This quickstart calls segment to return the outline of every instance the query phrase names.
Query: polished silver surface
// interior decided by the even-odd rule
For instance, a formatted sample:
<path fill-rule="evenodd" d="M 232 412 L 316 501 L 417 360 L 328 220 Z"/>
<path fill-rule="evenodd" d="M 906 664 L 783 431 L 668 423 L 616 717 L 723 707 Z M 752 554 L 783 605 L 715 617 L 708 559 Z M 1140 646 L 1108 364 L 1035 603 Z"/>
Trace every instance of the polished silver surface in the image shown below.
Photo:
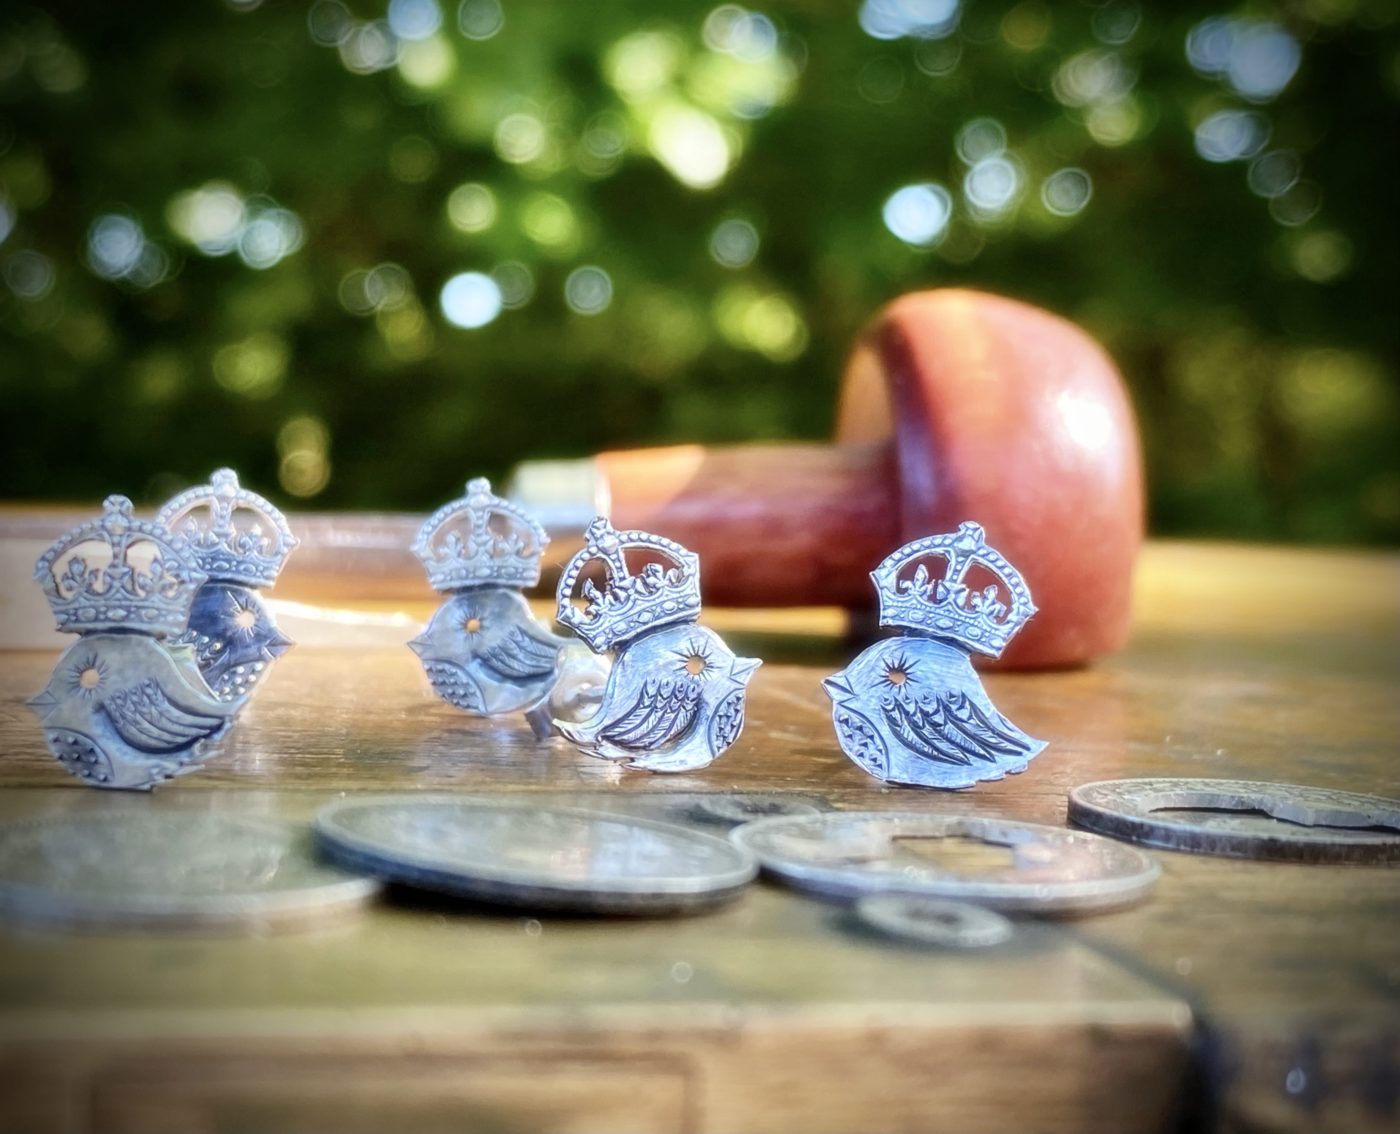
<path fill-rule="evenodd" d="M 410 643 L 437 694 L 452 705 L 475 715 L 496 715 L 529 709 L 547 699 L 555 684 L 566 639 L 553 634 L 535 619 L 521 591 L 539 581 L 542 554 L 550 541 L 543 527 L 524 510 L 491 493 L 489 481 L 478 477 L 467 484 L 465 496 L 440 508 L 422 525 L 412 549 L 424 565 L 431 586 L 449 596 L 433 616 L 424 632 Z"/>
<path fill-rule="evenodd" d="M 701 607 L 698 556 L 673 541 L 642 531 L 616 531 L 600 516 L 589 526 L 586 546 L 566 565 L 557 586 L 557 619 L 599 654 L 614 650 L 614 662 L 596 712 L 584 720 L 556 719 L 558 731 L 589 754 L 653 772 L 684 772 L 706 767 L 736 741 L 743 727 L 747 684 L 761 662 L 736 656 L 715 632 L 697 624 Z M 599 572 L 600 586 L 587 572 Z"/>
<path fill-rule="evenodd" d="M 0 922 L 96 930 L 145 929 L 240 931 L 308 926 L 332 920 L 364 904 L 377 893 L 380 883 L 322 864 L 313 852 L 308 831 L 264 818 L 135 809 L 109 813 L 88 813 L 8 820 L 0 824 Z"/>
<path fill-rule="evenodd" d="M 540 805 L 527 799 L 501 800 L 473 796 L 382 796 L 334 803 L 317 814 L 314 825 L 322 849 L 332 860 L 394 882 L 478 900 L 535 909 L 625 914 L 683 912 L 707 908 L 731 900 L 754 878 L 757 869 L 751 857 L 718 836 L 673 824 L 619 814 Z"/>
<path fill-rule="evenodd" d="M 730 792 L 702 796 L 692 807 L 692 815 L 699 821 L 733 826 L 769 817 L 813 816 L 831 809 L 820 796 L 791 793 Z"/>
<path fill-rule="evenodd" d="M 972 652 L 995 658 L 1036 610 L 1021 575 L 985 542 L 982 528 L 968 521 L 953 533 L 910 542 L 892 554 L 872 574 L 880 600 L 880 625 L 900 628 L 906 633 L 871 645 L 845 669 L 822 682 L 833 704 L 833 721 L 841 748 L 861 769 L 886 782 L 950 789 L 960 789 L 1022 771 L 1046 744 L 1026 734 L 994 707 L 970 661 Z M 940 576 L 930 571 L 930 563 L 942 565 Z"/>
<path fill-rule="evenodd" d="M 1007 942 L 1014 934 L 1013 922 L 995 911 L 964 902 L 893 894 L 883 894 L 860 898 L 855 905 L 856 916 L 869 927 L 889 936 L 952 949 L 988 948 Z"/>
<path fill-rule="evenodd" d="M 195 565 L 190 543 L 160 523 L 135 519 L 130 500 L 115 495 L 105 500 L 102 518 L 75 527 L 54 543 L 37 561 L 34 576 L 44 589 L 60 630 L 81 635 L 60 657 L 45 689 L 27 702 L 40 720 L 49 749 L 66 770 L 94 787 L 147 790 L 172 776 L 192 770 L 212 753 L 210 745 L 224 735 L 243 698 L 222 698 L 203 678 L 193 648 L 160 640 L 183 631 L 206 572 Z"/>
<path fill-rule="evenodd" d="M 998 909 L 1050 914 L 1089 912 L 1129 905 L 1145 897 L 1161 872 L 1155 863 L 1139 850 L 1091 834 L 1008 820 L 910 812 L 834 812 L 814 817 L 761 819 L 730 831 L 730 840 L 757 858 L 763 869 L 790 886 L 830 898 L 846 901 L 877 893 L 955 899 Z M 984 870 L 940 864 L 933 840 L 966 839 L 1008 849 L 1010 862 Z"/>
<path fill-rule="evenodd" d="M 272 586 L 298 542 L 282 513 L 261 495 L 241 487 L 236 472 L 226 468 L 215 471 L 209 484 L 184 491 L 165 503 L 157 520 L 184 539 L 191 562 L 208 577 L 192 604 L 186 628 L 173 642 L 192 646 L 204 679 L 222 700 L 240 702 L 263 679 L 273 662 L 293 645 L 255 591 Z"/>
<path fill-rule="evenodd" d="M 1098 782 L 1079 786 L 1070 793 L 1068 812 L 1071 824 L 1102 834 L 1160 848 L 1232 857 L 1326 863 L 1372 863 L 1400 861 L 1400 800 L 1299 785 L 1222 779 L 1146 778 Z"/>

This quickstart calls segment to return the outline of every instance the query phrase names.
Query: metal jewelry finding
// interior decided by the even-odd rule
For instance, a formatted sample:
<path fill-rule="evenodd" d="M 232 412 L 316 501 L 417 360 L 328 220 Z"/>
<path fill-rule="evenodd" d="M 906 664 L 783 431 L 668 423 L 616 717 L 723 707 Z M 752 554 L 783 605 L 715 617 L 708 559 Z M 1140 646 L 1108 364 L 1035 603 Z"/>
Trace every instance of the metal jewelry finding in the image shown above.
<path fill-rule="evenodd" d="M 616 531 L 600 516 L 589 525 L 585 547 L 568 563 L 558 583 L 558 621 L 573 631 L 597 653 L 615 651 L 615 661 L 597 711 L 584 721 L 555 720 L 561 733 L 591 755 L 624 762 L 627 767 L 659 772 L 684 772 L 706 767 L 737 740 L 743 725 L 746 687 L 760 660 L 737 657 L 716 633 L 697 624 L 701 606 L 698 557 L 675 542 L 641 530 Z M 601 565 L 601 585 L 582 577 L 586 567 Z M 628 562 L 627 552 L 636 554 L 636 562 Z"/>
<path fill-rule="evenodd" d="M 972 651 L 995 658 L 1036 610 L 1021 575 L 999 554 L 985 544 L 982 527 L 968 521 L 953 533 L 910 542 L 885 559 L 872 574 L 879 595 L 880 625 L 903 628 L 905 634 L 878 642 L 861 653 L 847 668 L 822 682 L 833 703 L 833 718 L 839 742 L 848 756 L 868 773 L 886 782 L 955 789 L 1021 772 L 1046 744 L 1024 733 L 993 707 L 970 661 Z M 968 573 L 976 569 L 989 580 L 981 590 L 972 589 Z M 942 560 L 946 568 L 941 578 L 931 575 L 927 560 Z"/>
<path fill-rule="evenodd" d="M 433 588 L 450 596 L 437 610 L 423 633 L 410 642 L 437 694 L 452 705 L 476 715 L 497 715 L 525 709 L 547 698 L 555 684 L 566 639 L 554 635 L 535 619 L 521 591 L 539 581 L 542 554 L 549 541 L 543 527 L 520 508 L 491 493 L 489 481 L 480 478 L 469 481 L 465 496 L 442 507 L 425 522 L 412 549 L 423 563 Z"/>
<path fill-rule="evenodd" d="M 192 563 L 208 577 L 194 597 L 187 628 L 172 644 L 192 646 L 203 678 L 221 699 L 231 702 L 245 697 L 265 675 L 270 665 L 293 645 L 255 591 L 273 585 L 297 541 L 282 513 L 263 497 L 240 486 L 236 472 L 226 468 L 215 471 L 209 484 L 179 493 L 162 508 L 157 520 L 185 540 Z"/>
<path fill-rule="evenodd" d="M 134 520 L 131 501 L 114 495 L 105 501 L 102 518 L 77 526 L 54 543 L 36 562 L 35 574 L 55 614 L 59 630 L 81 635 L 59 658 L 45 690 L 27 702 L 41 719 L 49 749 L 68 771 L 96 787 L 145 789 L 199 765 L 209 742 L 222 737 L 244 698 L 222 699 L 203 679 L 192 648 L 161 641 L 184 632 L 194 597 L 207 575 L 194 564 L 185 541 L 158 522 Z"/>

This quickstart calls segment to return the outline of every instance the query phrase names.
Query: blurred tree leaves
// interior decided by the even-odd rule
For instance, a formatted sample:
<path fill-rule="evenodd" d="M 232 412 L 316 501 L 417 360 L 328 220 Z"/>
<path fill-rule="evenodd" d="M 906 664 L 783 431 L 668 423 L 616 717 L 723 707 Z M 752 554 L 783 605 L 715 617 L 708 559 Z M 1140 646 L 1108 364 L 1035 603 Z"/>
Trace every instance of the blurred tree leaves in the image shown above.
<path fill-rule="evenodd" d="M 829 429 L 841 365 L 854 335 L 885 300 L 921 286 L 974 286 L 1015 294 L 1079 320 L 1112 350 L 1131 383 L 1147 443 L 1156 531 L 1392 543 L 1400 534 L 1396 191 L 1399 186 L 1400 6 L 1388 0 L 1309 0 L 1229 6 L 865 0 L 864 4 L 538 3 L 516 0 L 98 5 L 69 1 L 0 11 L 0 438 L 5 496 L 93 499 L 119 489 L 153 500 L 227 462 L 252 483 L 305 505 L 422 509 L 477 472 L 500 474 L 520 459 L 650 442 L 823 436 Z M 446 304 L 444 284 L 465 273 L 464 306 Z"/>

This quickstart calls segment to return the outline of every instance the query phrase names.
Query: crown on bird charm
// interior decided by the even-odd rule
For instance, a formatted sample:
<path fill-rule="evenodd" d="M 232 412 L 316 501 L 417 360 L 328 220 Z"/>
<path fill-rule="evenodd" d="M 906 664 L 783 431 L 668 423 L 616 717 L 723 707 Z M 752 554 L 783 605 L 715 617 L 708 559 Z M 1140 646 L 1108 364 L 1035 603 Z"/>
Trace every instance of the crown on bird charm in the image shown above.
<path fill-rule="evenodd" d="M 881 624 L 907 631 L 867 648 L 845 669 L 822 683 L 833 703 L 833 718 L 840 746 L 863 769 L 886 782 L 957 789 L 1022 771 L 1046 744 L 1027 735 L 994 708 L 970 662 L 972 652 L 996 658 L 1036 610 L 1022 576 L 1002 555 L 987 545 L 982 527 L 965 521 L 956 532 L 910 542 L 886 558 L 871 575 L 877 589 Z"/>
<path fill-rule="evenodd" d="M 206 574 L 194 561 L 187 541 L 159 521 L 137 520 L 127 497 L 110 496 L 99 519 L 80 524 L 57 540 L 36 562 L 35 575 L 55 613 L 58 629 L 81 635 L 58 659 L 46 689 L 27 702 L 40 718 L 50 751 L 68 771 L 96 787 L 145 789 L 197 766 L 209 741 L 222 737 L 237 706 L 222 702 L 204 680 L 191 650 L 168 640 L 183 631 Z"/>
<path fill-rule="evenodd" d="M 77 633 L 133 629 L 156 637 L 178 634 L 184 629 L 193 597 L 207 575 L 190 561 L 186 542 L 161 523 L 135 520 L 131 500 L 115 494 L 105 499 L 101 518 L 78 525 L 55 542 L 36 562 L 34 578 L 43 588 L 61 631 Z"/>
<path fill-rule="evenodd" d="M 596 653 L 615 648 L 655 627 L 698 620 L 701 607 L 698 556 L 671 540 L 642 531 L 617 532 L 600 516 L 588 526 L 586 546 L 570 561 L 559 581 L 557 620 L 580 636 Z M 584 569 L 592 562 L 602 563 L 606 578 L 601 592 L 592 580 L 585 580 L 581 592 L 585 604 L 581 609 L 571 601 L 575 586 Z M 628 547 L 669 561 L 669 567 L 652 559 L 637 573 L 632 572 L 624 555 Z"/>
<path fill-rule="evenodd" d="M 533 587 L 539 581 L 541 558 L 550 540 L 542 526 L 524 511 L 506 500 L 492 494 L 488 480 L 476 477 L 466 485 L 466 495 L 440 508 L 424 523 L 411 550 L 425 565 L 430 584 L 440 592 L 452 592 L 475 586 Z"/>
<path fill-rule="evenodd" d="M 423 524 L 412 549 L 423 563 L 431 586 L 450 596 L 439 608 L 422 634 L 408 644 L 418 654 L 436 693 L 451 704 L 475 715 L 493 715 L 528 709 L 545 701 L 555 684 L 565 640 L 554 635 L 536 620 L 520 590 L 539 581 L 542 554 L 550 541 L 542 526 L 522 509 L 491 492 L 487 479 L 477 478 L 468 482 L 465 496 L 442 507 Z"/>
<path fill-rule="evenodd" d="M 283 514 L 261 495 L 241 487 L 236 472 L 223 467 L 214 472 L 208 484 L 183 491 L 164 504 L 157 519 L 186 540 L 190 558 L 209 577 L 195 596 L 187 627 L 176 643 L 193 647 L 201 673 L 220 699 L 239 703 L 267 673 L 270 665 L 294 644 L 279 628 L 271 612 L 256 594 L 256 589 L 272 586 L 298 542 Z"/>
<path fill-rule="evenodd" d="M 588 527 L 586 544 L 565 567 L 558 584 L 556 618 L 598 653 L 618 651 L 599 705 L 588 720 L 554 722 L 560 732 L 589 754 L 624 762 L 629 767 L 661 772 L 691 771 L 706 766 L 734 743 L 743 728 L 746 687 L 760 661 L 736 657 L 716 633 L 697 624 L 701 608 L 698 556 L 674 541 L 641 530 L 617 531 L 601 516 Z M 602 571 L 600 579 L 582 578 L 589 567 Z"/>
<path fill-rule="evenodd" d="M 283 514 L 260 495 L 240 487 L 237 473 L 224 467 L 213 474 L 209 484 L 186 490 L 168 501 L 161 510 L 157 520 L 188 541 L 191 560 L 211 581 L 233 583 L 254 589 L 272 586 L 297 542 Z"/>

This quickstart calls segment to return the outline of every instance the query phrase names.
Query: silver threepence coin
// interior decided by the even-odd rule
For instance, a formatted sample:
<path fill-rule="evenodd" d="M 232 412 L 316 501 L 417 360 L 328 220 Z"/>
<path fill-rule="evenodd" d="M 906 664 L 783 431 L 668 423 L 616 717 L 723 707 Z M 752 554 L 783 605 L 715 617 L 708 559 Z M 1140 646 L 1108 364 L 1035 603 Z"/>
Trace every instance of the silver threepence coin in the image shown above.
<path fill-rule="evenodd" d="M 750 856 L 716 835 L 653 820 L 570 808 L 542 807 L 526 800 L 505 801 L 445 796 L 391 796 L 338 802 L 321 810 L 314 823 L 323 850 L 333 861 L 403 884 L 489 902 L 540 909 L 625 914 L 684 912 L 715 906 L 733 898 L 756 876 L 757 868 Z"/>
<path fill-rule="evenodd" d="M 705 794 L 690 807 L 690 816 L 700 822 L 732 826 L 770 817 L 814 816 L 828 809 L 821 797 L 811 795 L 753 792 Z"/>
<path fill-rule="evenodd" d="M 1090 912 L 1126 906 L 1145 897 L 1161 871 L 1143 852 L 1098 836 L 1030 823 L 955 815 L 908 812 L 835 812 L 814 817 L 762 819 L 737 828 L 728 835 L 736 845 L 752 853 L 766 871 L 791 886 L 829 898 L 851 900 L 872 894 L 895 894 L 953 899 L 1003 910 L 1053 914 Z M 964 869 L 938 862 L 934 840 L 968 839 L 1009 849 L 1008 863 L 987 869 Z"/>
<path fill-rule="evenodd" d="M 866 896 L 857 901 L 855 911 L 860 921 L 886 935 L 948 948 L 965 949 L 987 948 L 1003 943 L 1011 938 L 1014 931 L 1012 922 L 1001 914 L 969 903 L 892 894 Z"/>
<path fill-rule="evenodd" d="M 1068 814 L 1072 824 L 1109 836 L 1161 848 L 1231 857 L 1323 863 L 1377 863 L 1400 860 L 1400 800 L 1298 785 L 1219 779 L 1143 778 L 1085 784 L 1070 792 Z"/>
<path fill-rule="evenodd" d="M 298 927 L 325 922 L 364 904 L 378 892 L 380 883 L 320 863 L 307 830 L 264 818 L 197 813 L 120 811 L 21 818 L 0 823 L 0 921 L 98 930 L 149 929 L 236 931 Z"/>

